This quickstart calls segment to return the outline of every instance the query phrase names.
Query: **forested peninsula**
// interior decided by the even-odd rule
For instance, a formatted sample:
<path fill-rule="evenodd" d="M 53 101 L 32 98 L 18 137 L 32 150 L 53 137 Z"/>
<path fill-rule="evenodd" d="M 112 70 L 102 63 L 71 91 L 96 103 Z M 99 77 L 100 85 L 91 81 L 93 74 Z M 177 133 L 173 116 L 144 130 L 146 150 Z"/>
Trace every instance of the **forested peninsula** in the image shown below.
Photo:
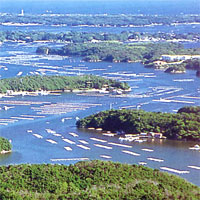
<path fill-rule="evenodd" d="M 71 43 L 64 46 L 60 48 L 54 48 L 43 46 L 37 48 L 36 52 L 40 54 L 49 54 L 65 56 L 81 56 L 85 60 L 91 62 L 98 62 L 102 61 L 113 62 L 141 62 L 147 67 L 153 67 L 153 68 L 165 70 L 165 72 L 174 73 L 185 73 L 186 69 L 193 69 L 197 70 L 197 74 L 200 69 L 199 63 L 200 57 L 200 48 L 195 48 L 185 49 L 182 44 L 166 42 L 158 43 L 154 43 L 150 42 L 146 43 L 141 42 L 139 43 L 124 43 L 117 41 L 106 41 L 108 42 L 92 43 Z M 162 55 L 166 55 L 165 57 Z M 167 57 L 167 59 L 164 58 Z"/>
<path fill-rule="evenodd" d="M 137 62 L 139 61 L 145 63 L 149 63 L 154 61 L 160 59 L 162 54 L 168 54 L 172 55 L 181 54 L 179 55 L 190 54 L 190 55 L 199 54 L 200 56 L 200 49 L 184 49 L 183 45 L 176 43 L 135 43 L 129 44 L 117 42 L 109 41 L 111 42 L 91 43 L 76 43 L 68 44 L 60 48 L 42 47 L 38 47 L 36 52 L 43 54 L 52 54 L 64 56 L 83 56 L 84 60 L 91 61 L 97 61 L 120 62 Z"/>
<path fill-rule="evenodd" d="M 77 121 L 77 127 L 80 128 L 90 128 L 88 127 L 101 128 L 107 131 L 117 132 L 123 134 L 139 134 L 143 132 L 149 132 L 162 133 L 166 137 L 170 139 L 180 139 L 193 140 L 200 141 L 200 106 L 195 107 L 184 107 L 179 109 L 178 113 L 174 114 L 170 113 L 152 112 L 148 112 L 141 110 L 128 110 L 124 109 L 120 110 L 109 110 L 100 112 L 89 116 Z"/>
<path fill-rule="evenodd" d="M 74 165 L 65 166 L 65 165 L 36 164 L 30 165 L 27 164 L 3 166 L 0 167 L 0 199 L 5 200 L 12 199 L 16 199 L 20 200 L 25 199 L 31 199 L 35 200 L 40 199 L 62 200 L 67 199 L 95 199 L 99 200 L 110 199 L 124 199 L 131 200 L 146 199 L 151 200 L 160 199 L 164 199 L 168 200 L 173 199 L 178 199 L 182 200 L 189 199 L 199 199 L 200 195 L 200 189 L 196 186 L 177 176 L 162 172 L 156 169 L 152 169 L 142 166 L 124 164 L 94 160 L 89 162 L 79 162 Z"/>
<path fill-rule="evenodd" d="M 118 82 L 118 81 L 110 79 L 106 79 L 101 77 L 92 75 L 76 76 L 42 76 L 36 75 L 38 76 L 26 76 L 3 79 L 0 80 L 0 93 L 5 93 L 9 90 L 10 91 L 17 92 L 26 91 L 30 92 L 41 91 L 49 91 L 60 90 L 64 92 L 65 91 L 72 91 L 77 89 L 80 90 L 100 89 L 104 88 L 109 91 L 110 91 L 114 89 L 127 90 L 130 88 L 127 83 Z"/>
<path fill-rule="evenodd" d="M 144 26 L 167 25 L 180 25 L 178 24 L 200 23 L 200 15 L 186 15 L 182 14 L 178 15 L 150 15 L 118 14 L 50 14 L 46 13 L 46 14 L 16 14 L 2 13 L 0 20 L 0 25 L 11 25 L 15 24 L 22 25 L 41 25 L 64 26 L 87 26 L 96 27 L 94 26 L 101 27 L 125 27 Z"/>

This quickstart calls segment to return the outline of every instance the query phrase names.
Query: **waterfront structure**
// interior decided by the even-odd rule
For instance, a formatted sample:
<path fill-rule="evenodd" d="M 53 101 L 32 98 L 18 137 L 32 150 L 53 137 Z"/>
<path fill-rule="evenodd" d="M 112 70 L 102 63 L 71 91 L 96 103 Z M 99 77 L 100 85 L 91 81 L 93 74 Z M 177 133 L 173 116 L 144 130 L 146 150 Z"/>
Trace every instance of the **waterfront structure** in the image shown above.
<path fill-rule="evenodd" d="M 161 57 L 162 61 L 169 61 L 167 62 L 171 61 L 169 62 L 176 61 L 182 61 L 190 59 L 196 59 L 194 58 L 199 59 L 200 59 L 200 55 L 162 55 Z"/>

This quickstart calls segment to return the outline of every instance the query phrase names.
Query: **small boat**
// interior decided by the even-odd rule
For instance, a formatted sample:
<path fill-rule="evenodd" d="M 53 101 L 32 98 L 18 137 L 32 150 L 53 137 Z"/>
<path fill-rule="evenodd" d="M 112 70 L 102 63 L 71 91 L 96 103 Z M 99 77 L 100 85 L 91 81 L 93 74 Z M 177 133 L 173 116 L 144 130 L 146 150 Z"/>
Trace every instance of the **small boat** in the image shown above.
<path fill-rule="evenodd" d="M 200 150 L 200 145 L 196 144 L 194 147 L 190 147 L 189 149 L 194 150 Z"/>

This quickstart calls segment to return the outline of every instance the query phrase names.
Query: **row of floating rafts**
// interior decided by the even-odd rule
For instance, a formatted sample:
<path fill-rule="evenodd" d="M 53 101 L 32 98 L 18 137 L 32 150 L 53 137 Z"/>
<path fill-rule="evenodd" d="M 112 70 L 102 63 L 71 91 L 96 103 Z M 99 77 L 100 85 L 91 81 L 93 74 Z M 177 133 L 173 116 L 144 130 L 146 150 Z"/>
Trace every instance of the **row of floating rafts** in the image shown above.
<path fill-rule="evenodd" d="M 45 106 L 37 107 L 33 107 L 31 108 L 39 114 L 62 114 L 78 110 L 82 110 L 99 105 L 100 104 L 86 104 L 82 103 L 84 104 L 67 103 L 56 103 L 58 104 L 43 105 Z"/>
<path fill-rule="evenodd" d="M 3 100 L 4 101 L 0 101 L 0 104 L 9 105 L 20 105 L 24 106 L 25 104 L 25 106 L 32 105 L 38 105 L 47 103 L 51 103 L 49 102 L 40 102 L 26 101 L 13 101 L 15 100 L 11 101 Z"/>
<path fill-rule="evenodd" d="M 189 173 L 189 171 L 187 171 L 179 170 L 167 167 L 160 167 L 160 169 L 165 170 L 176 173 L 180 174 Z M 89 144 L 87 141 L 83 140 L 78 140 L 80 143 L 84 143 L 82 144 L 77 144 L 76 146 L 85 150 L 90 150 L 90 147 L 83 145 L 84 144 Z M 109 141 L 108 145 L 111 145 L 123 147 L 132 148 L 132 146 L 121 144 L 110 142 Z M 110 146 L 99 144 L 94 144 L 94 146 L 105 149 L 110 150 L 113 148 Z M 138 153 L 126 150 L 122 150 L 122 152 L 133 156 L 140 156 L 140 154 Z M 146 159 L 151 161 L 158 162 L 164 162 L 164 160 L 162 159 L 150 157 L 149 157 Z M 100 142 L 107 142 L 107 141 L 99 139 L 100 138 L 89 138 L 92 140 Z M 62 140 L 71 144 L 76 144 L 75 142 L 65 138 Z M 100 155 L 101 158 L 108 159 L 113 158 L 109 155 Z M 53 144 L 57 144 L 57 142 L 51 139 L 49 139 L 45 140 Z M 64 149 L 68 151 L 72 151 L 72 148 L 68 146 L 65 146 Z M 188 166 L 189 168 L 196 169 L 200 170 L 200 167 L 196 166 Z M 143 151 L 152 152 L 155 150 L 145 148 L 147 149 L 142 149 Z M 145 165 L 148 163 L 144 162 L 140 161 L 141 162 L 137 162 L 141 165 Z M 72 159 L 68 158 L 70 159 L 60 159 L 60 161 L 74 160 Z M 40 135 L 36 134 L 32 134 L 39 138 L 41 138 Z M 55 160 L 53 161 L 59 161 L 59 159 Z M 30 132 L 33 130 L 29 130 Z M 75 160 L 77 159 L 75 158 L 73 159 Z"/>
<path fill-rule="evenodd" d="M 62 159 L 49 159 L 54 162 L 59 161 L 86 161 L 90 159 L 88 158 L 62 158 L 64 159 L 60 158 Z"/>

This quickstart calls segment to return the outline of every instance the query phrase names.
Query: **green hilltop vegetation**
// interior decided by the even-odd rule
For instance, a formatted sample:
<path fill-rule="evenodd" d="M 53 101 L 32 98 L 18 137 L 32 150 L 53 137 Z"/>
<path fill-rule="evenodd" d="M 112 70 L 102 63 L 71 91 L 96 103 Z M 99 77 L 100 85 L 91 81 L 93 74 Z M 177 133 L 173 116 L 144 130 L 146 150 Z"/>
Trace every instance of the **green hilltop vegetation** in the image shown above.
<path fill-rule="evenodd" d="M 125 42 L 144 41 L 148 41 L 146 40 L 153 41 L 151 40 L 161 41 L 182 40 L 199 41 L 200 39 L 200 34 L 198 33 L 189 33 L 185 34 L 173 33 L 152 33 L 138 32 L 124 31 L 120 33 L 101 33 L 83 32 L 79 32 L 71 31 L 56 33 L 52 33 L 41 31 L 24 32 L 22 31 L 0 31 L 0 40 L 1 42 L 8 41 L 22 41 L 26 42 L 47 41 L 67 42 L 76 43 L 92 42 L 115 41 Z"/>
<path fill-rule="evenodd" d="M 179 139 L 196 140 L 200 140 L 200 107 L 199 106 L 195 107 L 184 107 L 179 110 L 177 114 L 166 113 L 156 112 L 146 112 L 142 110 L 128 110 L 124 109 L 120 110 L 109 110 L 100 112 L 89 116 L 77 121 L 77 127 L 82 128 L 94 127 L 95 128 L 101 128 L 104 130 L 117 132 L 124 133 L 128 133 L 137 134 L 143 132 L 157 132 L 161 133 L 165 136 L 170 139 Z"/>
<path fill-rule="evenodd" d="M 34 92 L 40 90 L 47 91 L 60 90 L 65 91 L 63 90 L 84 89 L 102 89 L 106 84 L 106 86 L 108 90 L 112 88 L 125 90 L 129 88 L 128 84 L 126 83 L 119 82 L 115 80 L 107 79 L 97 76 L 92 75 L 76 76 L 40 76 L 36 75 L 38 76 L 30 76 L 18 77 L 3 79 L 0 80 L 0 93 L 6 93 L 8 89 L 17 92 L 23 91 Z"/>
<path fill-rule="evenodd" d="M 0 152 L 7 151 L 11 151 L 12 147 L 12 146 L 8 140 L 8 139 L 1 137 L 0 138 Z"/>
<path fill-rule="evenodd" d="M 94 199 L 96 200 L 109 199 L 122 200 L 120 199 L 133 200 L 143 199 L 146 200 L 158 200 L 167 199 L 165 200 L 177 199 L 181 200 L 190 199 L 196 200 L 200 198 L 200 189 L 196 186 L 177 176 L 162 172 L 156 169 L 152 169 L 142 166 L 124 164 L 94 160 L 89 162 L 79 162 L 74 165 L 65 166 L 67 165 L 34 164 L 30 165 L 26 164 L 5 166 L 0 166 L 0 199 L 5 200 L 13 199 L 22 200 L 40 200 L 45 199 L 58 200 L 74 199 L 88 200 Z"/>
<path fill-rule="evenodd" d="M 189 59 L 181 62 L 177 64 L 175 63 L 177 62 L 166 62 L 166 63 L 162 65 L 162 64 L 160 65 L 156 63 L 150 62 L 145 66 L 148 67 L 152 67 L 158 69 L 163 69 L 166 71 L 164 72 L 173 73 L 185 73 L 186 71 L 186 69 L 195 70 L 197 70 L 196 76 L 200 76 L 200 74 L 199 75 L 197 74 L 200 73 L 200 65 L 200 59 L 196 58 L 192 58 L 194 59 Z"/>
<path fill-rule="evenodd" d="M 29 14 L 25 13 L 24 15 L 12 14 L 5 14 L 1 16 L 0 20 L 0 24 L 5 23 L 22 23 L 26 24 L 31 23 L 43 25 L 70 26 L 78 26 L 85 25 L 89 26 L 108 27 L 112 26 L 116 27 L 127 26 L 138 26 L 155 25 L 159 24 L 160 25 L 167 25 L 183 23 L 189 23 L 200 22 L 200 15 L 183 15 L 185 14 L 177 15 L 145 15 L 123 14 L 68 14 L 43 14 L 39 15 Z"/>
<path fill-rule="evenodd" d="M 164 54 L 176 55 L 177 54 L 200 54 L 200 49 L 184 49 L 183 45 L 175 43 L 135 43 L 129 44 L 117 42 L 109 41 L 111 42 L 91 43 L 76 43 L 68 44 L 60 48 L 40 47 L 37 48 L 36 52 L 42 54 L 52 54 L 64 56 L 82 56 L 84 60 L 89 61 L 98 61 L 119 62 L 142 62 L 146 65 L 156 60 L 160 59 L 161 55 Z"/>

